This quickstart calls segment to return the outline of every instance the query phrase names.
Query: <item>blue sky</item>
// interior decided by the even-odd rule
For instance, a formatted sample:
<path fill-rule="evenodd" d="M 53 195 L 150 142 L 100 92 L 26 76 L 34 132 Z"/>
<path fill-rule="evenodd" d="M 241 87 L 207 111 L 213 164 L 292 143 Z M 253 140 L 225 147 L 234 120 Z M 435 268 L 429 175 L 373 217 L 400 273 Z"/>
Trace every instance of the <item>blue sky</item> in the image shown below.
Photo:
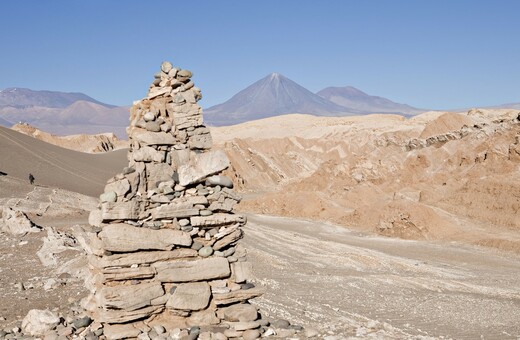
<path fill-rule="evenodd" d="M 146 94 L 148 86 L 163 60 L 170 60 L 175 65 L 193 71 L 195 84 L 201 88 L 204 98 L 200 103 L 206 107 L 223 102 L 240 90 L 272 72 L 279 72 L 314 92 L 329 86 L 354 86 L 366 92 L 418 107 L 437 109 L 482 106 L 520 101 L 520 1 L 510 0 L 469 1 L 457 0 L 362 1 L 336 0 L 191 1 L 41 0 L 13 0 L 0 2 L 0 88 L 15 87 L 85 93 L 103 102 L 119 105 L 128 105 Z"/>

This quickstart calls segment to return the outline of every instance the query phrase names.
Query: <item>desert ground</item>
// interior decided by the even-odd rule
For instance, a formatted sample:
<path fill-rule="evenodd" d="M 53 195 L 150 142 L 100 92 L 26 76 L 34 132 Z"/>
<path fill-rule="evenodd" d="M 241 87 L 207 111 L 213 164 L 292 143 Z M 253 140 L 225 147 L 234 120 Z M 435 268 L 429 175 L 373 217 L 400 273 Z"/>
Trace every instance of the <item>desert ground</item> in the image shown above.
<path fill-rule="evenodd" d="M 466 112 L 430 112 L 408 119 L 393 114 L 338 118 L 319 118 L 306 115 L 289 115 L 225 127 L 212 129 L 214 144 L 228 153 L 232 166 L 228 171 L 244 198 L 238 209 L 248 217 L 245 244 L 254 267 L 257 284 L 267 287 L 267 293 L 254 301 L 266 315 L 283 318 L 317 331 L 318 337 L 414 339 L 441 338 L 466 339 L 516 339 L 520 337 L 520 154 L 520 110 L 473 110 Z M 4 232 L 0 242 L 1 293 L 0 328 L 14 328 L 31 308 L 47 308 L 68 315 L 87 292 L 83 285 L 86 267 L 85 255 L 81 248 L 83 228 L 87 228 L 88 212 L 95 207 L 106 181 L 126 165 L 126 150 L 93 155 L 65 149 L 36 139 L 9 129 L 0 128 L 0 172 L 0 205 L 22 211 L 43 230 L 14 236 Z M 36 185 L 29 185 L 27 178 L 29 171 L 36 176 Z"/>

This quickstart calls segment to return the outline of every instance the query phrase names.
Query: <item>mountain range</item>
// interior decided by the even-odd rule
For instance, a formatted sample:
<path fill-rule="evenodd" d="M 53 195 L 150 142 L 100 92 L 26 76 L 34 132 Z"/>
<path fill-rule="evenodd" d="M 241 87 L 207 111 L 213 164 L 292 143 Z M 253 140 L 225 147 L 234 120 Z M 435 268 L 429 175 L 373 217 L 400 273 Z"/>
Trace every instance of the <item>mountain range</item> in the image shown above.
<path fill-rule="evenodd" d="M 111 132 L 115 133 L 118 137 L 126 139 L 126 129 L 129 117 L 129 108 L 111 105 L 100 102 L 82 93 L 69 93 L 53 91 L 38 91 L 22 88 L 10 88 L 0 91 L 0 125 L 9 127 L 20 122 L 27 123 L 50 133 L 61 135 L 66 135 L 83 133 L 92 134 Z"/>
<path fill-rule="evenodd" d="M 0 107 L 8 106 L 17 108 L 34 107 L 34 106 L 52 108 L 65 108 L 78 101 L 84 101 L 98 104 L 112 109 L 114 106 L 100 102 L 82 93 L 69 93 L 53 91 L 37 91 L 24 88 L 8 88 L 0 91 Z"/>
<path fill-rule="evenodd" d="M 364 113 L 388 113 L 409 115 L 413 115 L 421 113 L 428 110 L 415 108 L 406 104 L 400 104 L 382 97 L 369 95 L 352 86 L 347 86 L 345 87 L 328 87 L 316 93 L 318 95 L 336 104 L 351 110 L 357 110 Z"/>
<path fill-rule="evenodd" d="M 205 120 L 213 125 L 230 125 L 258 119 L 270 117 L 290 113 L 308 113 L 320 116 L 338 116 L 346 113 L 345 108 L 315 94 L 289 79 L 277 73 L 272 73 L 249 86 L 235 95 L 227 101 L 221 104 L 213 106 L 205 110 Z"/>
<path fill-rule="evenodd" d="M 390 113 L 406 115 L 413 115 L 426 111 L 403 104 L 399 104 L 385 98 L 369 95 L 351 86 L 343 87 L 329 87 L 315 94 L 279 73 L 272 73 L 249 86 L 235 95 L 226 102 L 211 107 L 205 110 L 205 119 L 209 124 L 218 126 L 235 124 L 290 113 L 304 113 L 319 116 L 339 116 L 358 115 L 376 113 Z"/>
<path fill-rule="evenodd" d="M 232 125 L 254 120 L 293 113 L 311 114 L 317 116 L 344 116 L 380 113 L 412 116 L 428 110 L 415 108 L 406 104 L 397 103 L 382 97 L 370 95 L 352 86 L 338 87 L 328 87 L 316 93 L 310 91 L 279 73 L 272 73 L 242 90 L 223 103 L 205 109 L 204 119 L 208 125 L 217 126 Z M 110 132 L 115 133 L 119 138 L 126 139 L 126 129 L 129 117 L 129 106 L 115 106 L 100 102 L 82 93 L 70 93 L 51 91 L 37 91 L 21 88 L 10 88 L 0 91 L 0 125 L 8 127 L 20 122 L 26 123 L 53 134 L 59 135 L 82 134 L 80 133 L 95 134 Z M 520 103 L 514 103 L 494 106 L 496 108 L 520 108 Z"/>

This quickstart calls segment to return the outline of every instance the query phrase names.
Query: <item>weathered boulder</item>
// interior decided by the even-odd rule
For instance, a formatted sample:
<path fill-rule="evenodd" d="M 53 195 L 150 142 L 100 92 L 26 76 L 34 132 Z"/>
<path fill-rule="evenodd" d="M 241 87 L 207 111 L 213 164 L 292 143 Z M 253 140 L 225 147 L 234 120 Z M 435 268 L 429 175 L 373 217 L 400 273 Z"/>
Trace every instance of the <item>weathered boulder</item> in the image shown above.
<path fill-rule="evenodd" d="M 94 311 L 94 319 L 98 321 L 113 324 L 117 324 L 124 323 L 145 318 L 155 314 L 159 313 L 164 310 L 164 306 L 151 305 L 151 306 L 146 307 L 134 310 L 101 309 Z"/>
<path fill-rule="evenodd" d="M 89 214 L 89 216 L 88 221 L 90 225 L 98 227 L 101 225 L 103 220 L 102 215 L 102 211 L 99 209 L 93 209 Z"/>
<path fill-rule="evenodd" d="M 229 277 L 231 273 L 229 263 L 226 258 L 218 257 L 212 257 L 194 261 L 159 262 L 153 265 L 157 271 L 157 279 L 162 282 L 185 282 L 209 280 Z"/>
<path fill-rule="evenodd" d="M 238 331 L 244 331 L 250 329 L 255 329 L 260 327 L 260 323 L 257 321 L 249 321 L 247 322 L 226 322 L 226 324 L 230 326 L 230 328 L 234 329 Z"/>
<path fill-rule="evenodd" d="M 141 162 L 164 162 L 165 158 L 165 152 L 163 151 L 159 151 L 152 147 L 148 146 L 144 146 L 139 149 L 132 152 L 132 157 L 134 161 Z"/>
<path fill-rule="evenodd" d="M 228 246 L 229 245 L 234 243 L 243 237 L 243 232 L 241 229 L 237 229 L 216 242 L 214 243 L 213 248 L 216 250 L 220 250 Z"/>
<path fill-rule="evenodd" d="M 169 165 L 165 163 L 147 163 L 146 167 L 147 175 L 147 181 L 149 189 L 157 187 L 160 182 L 165 182 L 172 181 L 174 173 L 174 169 Z"/>
<path fill-rule="evenodd" d="M 129 338 L 134 338 L 138 336 L 141 332 L 138 328 L 135 327 L 131 324 L 116 324 L 114 325 L 105 325 L 103 332 L 104 336 L 109 340 L 113 340 Z"/>
<path fill-rule="evenodd" d="M 152 282 L 148 283 L 143 283 L 135 285 L 113 286 L 103 286 L 96 295 L 96 300 L 99 306 L 105 309 L 111 309 L 131 311 L 140 309 L 144 307 L 150 306 L 152 300 L 161 296 L 165 293 L 162 285 L 158 282 Z"/>
<path fill-rule="evenodd" d="M 233 303 L 245 301 L 261 295 L 266 291 L 260 287 L 255 287 L 250 289 L 244 290 L 238 290 L 227 293 L 219 294 L 213 294 L 213 299 L 214 303 L 218 306 L 223 305 L 228 305 Z"/>
<path fill-rule="evenodd" d="M 252 279 L 252 263 L 248 262 L 236 262 L 231 265 L 232 272 L 232 276 L 235 282 L 238 283 L 242 283 L 247 281 L 248 280 Z"/>
<path fill-rule="evenodd" d="M 179 285 L 166 304 L 166 307 L 175 309 L 186 310 L 199 310 L 203 309 L 208 306 L 211 295 L 211 291 L 208 283 L 204 282 L 192 282 Z"/>
<path fill-rule="evenodd" d="M 200 208 L 195 208 L 195 205 L 204 205 L 208 203 L 207 199 L 203 196 L 193 196 L 191 197 L 181 198 L 171 203 L 166 205 L 162 205 L 156 208 L 150 210 L 153 219 L 170 218 L 182 218 L 194 216 L 199 215 Z"/>
<path fill-rule="evenodd" d="M 183 258 L 191 258 L 197 256 L 197 251 L 193 249 L 183 248 L 180 248 L 169 251 L 148 251 L 132 253 L 118 254 L 111 255 L 98 258 L 96 257 L 92 258 L 96 267 L 104 268 L 113 267 L 128 267 L 134 265 L 138 265 L 147 264 L 164 261 Z"/>
<path fill-rule="evenodd" d="M 253 340 L 261 337 L 261 332 L 257 329 L 248 329 L 243 332 L 242 335 L 243 340 Z"/>
<path fill-rule="evenodd" d="M 196 131 L 197 134 L 195 134 L 189 138 L 188 143 L 189 147 L 192 149 L 210 149 L 212 146 L 212 139 L 208 129 L 204 128 L 205 129 L 199 129 L 202 131 Z"/>
<path fill-rule="evenodd" d="M 115 252 L 130 252 L 140 250 L 149 250 L 153 249 L 164 250 L 170 250 L 176 245 L 187 246 L 191 246 L 192 240 L 189 234 L 179 230 L 167 229 L 154 230 L 146 228 L 135 227 L 127 224 L 118 223 L 120 224 L 112 224 L 104 226 L 99 236 L 103 244 L 104 249 Z"/>
<path fill-rule="evenodd" d="M 237 223 L 241 224 L 245 223 L 245 217 L 241 215 L 235 214 L 230 214 L 218 213 L 208 216 L 195 216 L 190 218 L 191 223 L 193 226 L 204 227 L 213 227 L 227 225 Z"/>
<path fill-rule="evenodd" d="M 191 312 L 190 317 L 186 321 L 188 326 L 212 325 L 220 324 L 220 319 L 216 316 L 214 308 L 209 307 L 209 308 L 203 310 Z M 220 338 L 215 338 L 217 340 Z"/>
<path fill-rule="evenodd" d="M 197 154 L 191 158 L 189 164 L 181 165 L 178 170 L 179 176 L 179 184 L 185 186 L 204 180 L 207 176 L 213 175 L 229 167 L 229 160 L 224 152 L 219 150 L 220 151 L 212 151 L 200 154 Z"/>
<path fill-rule="evenodd" d="M 221 175 L 215 175 L 208 177 L 206 180 L 206 185 L 213 186 L 219 185 L 223 187 L 232 188 L 233 188 L 233 183 L 231 179 L 227 176 Z"/>
<path fill-rule="evenodd" d="M 22 328 L 23 332 L 35 336 L 42 336 L 49 331 L 55 328 L 60 323 L 60 319 L 58 315 L 48 310 L 31 309 L 25 317 L 22 322 Z"/>
<path fill-rule="evenodd" d="M 104 270 L 101 275 L 103 283 L 113 281 L 122 281 L 140 279 L 148 279 L 153 278 L 155 274 L 155 270 L 151 267 L 137 267 L 115 268 L 109 268 Z"/>
<path fill-rule="evenodd" d="M 258 319 L 258 314 L 257 307 L 249 304 L 237 304 L 225 307 L 221 310 L 222 318 L 227 321 L 238 322 L 236 321 L 245 322 L 254 321 Z"/>
<path fill-rule="evenodd" d="M 125 177 L 124 179 L 118 180 L 107 184 L 105 187 L 104 191 L 107 192 L 113 192 L 118 196 L 116 197 L 121 197 L 125 195 L 126 193 L 130 191 L 130 182 Z"/>
<path fill-rule="evenodd" d="M 101 204 L 101 213 L 103 221 L 118 220 L 134 220 L 138 219 L 139 215 L 139 211 L 140 207 L 137 201 L 132 200 L 125 202 L 105 202 Z"/>
<path fill-rule="evenodd" d="M 117 195 L 115 191 L 106 191 L 100 195 L 100 201 L 103 202 L 116 202 L 117 200 Z"/>
<path fill-rule="evenodd" d="M 144 129 L 136 129 L 133 133 L 133 138 L 141 144 L 144 145 L 175 145 L 176 141 L 175 137 L 171 133 L 161 132 L 151 132 Z"/>
<path fill-rule="evenodd" d="M 15 210 L 5 205 L 2 210 L 2 231 L 14 235 L 21 235 L 30 232 L 38 232 L 42 230 L 39 226 L 35 225 L 27 216 L 26 214 L 20 211 Z"/>

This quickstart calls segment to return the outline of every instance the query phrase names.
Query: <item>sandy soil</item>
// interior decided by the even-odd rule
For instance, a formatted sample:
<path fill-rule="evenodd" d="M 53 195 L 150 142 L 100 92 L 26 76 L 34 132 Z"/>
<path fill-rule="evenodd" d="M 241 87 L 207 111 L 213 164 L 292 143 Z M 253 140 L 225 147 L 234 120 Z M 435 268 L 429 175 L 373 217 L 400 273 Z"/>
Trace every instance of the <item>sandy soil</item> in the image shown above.
<path fill-rule="evenodd" d="M 406 338 L 418 335 L 460 339 L 517 339 L 520 335 L 520 257 L 475 246 L 441 242 L 411 241 L 360 234 L 336 225 L 303 220 L 259 215 L 249 215 L 245 242 L 259 281 L 268 287 L 267 293 L 255 302 L 263 309 L 304 324 L 346 335 L 380 332 L 387 337 Z"/>

